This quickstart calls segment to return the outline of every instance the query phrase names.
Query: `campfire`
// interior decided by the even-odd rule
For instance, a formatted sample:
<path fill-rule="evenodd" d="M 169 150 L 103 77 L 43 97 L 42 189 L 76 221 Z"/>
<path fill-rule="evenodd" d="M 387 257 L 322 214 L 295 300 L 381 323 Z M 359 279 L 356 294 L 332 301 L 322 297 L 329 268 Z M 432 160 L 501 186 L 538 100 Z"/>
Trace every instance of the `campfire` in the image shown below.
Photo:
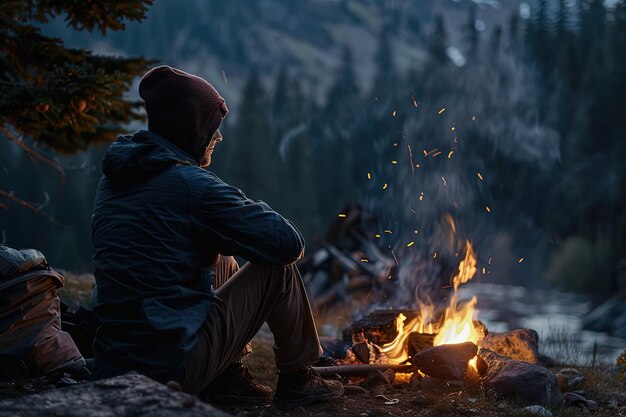
<path fill-rule="evenodd" d="M 534 330 L 520 329 L 500 334 L 489 334 L 485 325 L 477 320 L 477 297 L 463 298 L 459 293 L 460 286 L 470 282 L 478 273 L 477 254 L 469 240 L 457 240 L 456 227 L 451 216 L 445 215 L 445 219 L 450 229 L 450 240 L 457 266 L 450 268 L 449 284 L 435 280 L 439 288 L 420 291 L 416 287 L 414 303 L 407 309 L 375 308 L 344 328 L 342 338 L 336 339 L 323 338 L 322 343 L 328 361 L 315 368 L 324 376 L 341 378 L 347 383 L 371 390 L 373 386 L 400 387 L 404 384 L 409 388 L 426 389 L 430 386 L 487 387 L 521 402 L 532 401 L 521 397 L 528 394 L 533 402 L 546 405 L 560 404 L 563 400 L 559 392 L 559 384 L 555 375 L 540 365 L 542 358 L 538 351 L 538 336 Z M 322 300 L 324 309 L 340 306 L 352 296 L 355 302 L 367 306 L 374 293 L 384 293 L 383 299 L 398 289 L 391 279 L 401 267 L 393 250 L 391 260 L 366 237 L 371 236 L 360 228 L 364 217 L 359 211 L 357 220 L 350 222 L 351 214 L 347 209 L 347 215 L 340 218 L 348 224 L 336 225 L 321 249 L 305 263 L 304 276 L 316 299 Z M 416 268 L 418 273 L 425 273 L 429 268 Z M 534 381 L 535 387 L 526 386 L 529 379 Z M 415 280 L 420 286 L 421 280 Z"/>
<path fill-rule="evenodd" d="M 402 310 L 377 310 L 352 325 L 344 332 L 349 344 L 345 350 L 345 355 L 334 355 L 339 365 L 399 365 L 393 369 L 411 374 L 428 375 L 416 362 L 420 361 L 419 356 L 431 352 L 433 347 L 446 345 L 445 349 L 438 350 L 449 355 L 457 351 L 462 353 L 461 357 L 453 355 L 455 359 L 445 358 L 455 370 L 434 371 L 428 370 L 436 376 L 443 372 L 442 376 L 463 380 L 468 365 L 476 369 L 477 342 L 486 334 L 484 326 L 475 320 L 477 297 L 463 303 L 459 298 L 458 292 L 459 286 L 471 280 L 476 273 L 476 255 L 469 241 L 465 241 L 463 248 L 464 254 L 452 279 L 452 292 L 440 317 L 436 312 L 442 311 L 441 305 L 431 300 L 417 300 L 418 309 Z M 351 368 L 351 373 L 362 371 Z"/>

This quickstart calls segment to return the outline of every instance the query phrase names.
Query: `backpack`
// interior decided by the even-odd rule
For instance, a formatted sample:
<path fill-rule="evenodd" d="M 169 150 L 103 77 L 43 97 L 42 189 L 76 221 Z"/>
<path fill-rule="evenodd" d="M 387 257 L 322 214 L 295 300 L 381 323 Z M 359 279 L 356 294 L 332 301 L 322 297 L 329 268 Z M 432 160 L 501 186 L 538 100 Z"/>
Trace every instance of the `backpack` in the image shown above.
<path fill-rule="evenodd" d="M 76 377 L 86 377 L 88 373 L 84 359 L 69 334 L 61 330 L 61 308 L 57 290 L 64 285 L 64 277 L 50 267 L 42 253 L 33 249 L 18 250 L 0 245 L 0 377 L 13 379 L 17 377 L 28 377 L 68 373 Z"/>

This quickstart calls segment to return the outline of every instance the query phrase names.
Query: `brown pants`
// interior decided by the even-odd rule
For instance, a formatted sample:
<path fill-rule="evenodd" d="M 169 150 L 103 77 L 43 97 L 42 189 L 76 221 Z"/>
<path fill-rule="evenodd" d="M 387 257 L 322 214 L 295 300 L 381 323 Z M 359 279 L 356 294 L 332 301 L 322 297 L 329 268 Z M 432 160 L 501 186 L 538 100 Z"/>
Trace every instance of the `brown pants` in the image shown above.
<path fill-rule="evenodd" d="M 227 367 L 235 360 L 240 357 L 246 346 L 266 321 L 274 337 L 274 349 L 276 365 L 279 371 L 287 373 L 298 371 L 318 359 L 321 353 L 321 348 L 310 306 L 302 280 L 295 264 L 287 265 L 262 266 L 248 263 L 238 270 L 235 258 L 222 256 L 216 268 L 216 278 L 215 283 L 218 288 L 206 319 L 199 333 L 199 340 L 188 356 L 185 376 L 182 385 L 184 391 L 195 395 L 202 391 Z"/>

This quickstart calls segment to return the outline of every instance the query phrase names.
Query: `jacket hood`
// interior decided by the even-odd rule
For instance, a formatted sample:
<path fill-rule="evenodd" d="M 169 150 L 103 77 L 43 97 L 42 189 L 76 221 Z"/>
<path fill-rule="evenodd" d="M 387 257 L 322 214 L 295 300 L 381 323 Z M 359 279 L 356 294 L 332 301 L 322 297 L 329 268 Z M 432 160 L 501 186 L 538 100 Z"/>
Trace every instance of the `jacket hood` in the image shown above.
<path fill-rule="evenodd" d="M 168 66 L 160 66 L 152 69 L 142 77 L 139 87 L 139 94 L 144 101 L 148 118 L 149 130 L 158 134 L 165 138 L 200 162 L 206 148 L 228 111 L 225 101 L 211 84 L 202 78 Z"/>
<path fill-rule="evenodd" d="M 175 164 L 198 165 L 193 157 L 156 133 L 143 130 L 131 135 L 120 136 L 110 147 L 103 158 L 103 172 L 106 177 L 113 180 L 137 180 L 151 177 Z"/>

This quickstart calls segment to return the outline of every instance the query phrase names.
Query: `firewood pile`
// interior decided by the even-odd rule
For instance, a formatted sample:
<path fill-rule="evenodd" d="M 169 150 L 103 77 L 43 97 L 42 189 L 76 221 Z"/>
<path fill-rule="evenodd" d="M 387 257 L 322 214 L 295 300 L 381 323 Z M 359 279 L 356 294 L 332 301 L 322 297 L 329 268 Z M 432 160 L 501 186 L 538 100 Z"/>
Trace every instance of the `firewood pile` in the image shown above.
<path fill-rule="evenodd" d="M 394 274 L 397 267 L 396 260 L 384 254 L 367 233 L 366 228 L 375 223 L 375 218 L 363 212 L 359 205 L 345 208 L 341 216 L 333 221 L 322 239 L 317 240 L 318 249 L 299 263 L 299 267 L 315 308 L 319 311 L 326 311 L 347 302 L 354 307 L 365 302 L 370 304 L 385 300 L 394 291 L 394 285 L 388 278 Z"/>

